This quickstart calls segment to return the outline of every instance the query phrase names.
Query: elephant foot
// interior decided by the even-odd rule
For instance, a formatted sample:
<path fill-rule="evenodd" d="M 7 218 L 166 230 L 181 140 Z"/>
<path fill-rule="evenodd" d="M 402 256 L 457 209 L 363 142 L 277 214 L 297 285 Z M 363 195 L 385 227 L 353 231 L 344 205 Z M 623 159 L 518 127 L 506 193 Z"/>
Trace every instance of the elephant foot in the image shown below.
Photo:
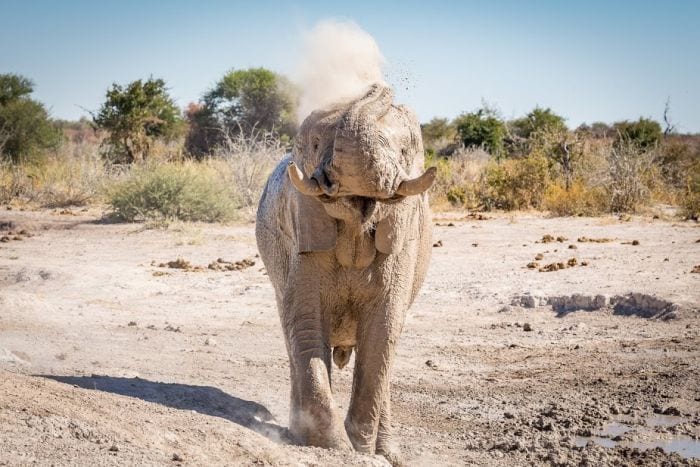
<path fill-rule="evenodd" d="M 382 446 L 377 446 L 376 454 L 383 456 L 393 467 L 400 467 L 407 466 L 403 458 L 401 451 L 398 447 L 394 446 L 387 446 L 382 443 Z"/>
<path fill-rule="evenodd" d="M 325 432 L 315 431 L 307 436 L 306 443 L 307 445 L 344 451 L 352 451 L 353 449 L 352 445 L 346 434 L 344 429 L 335 427 L 337 428 Z"/>
<path fill-rule="evenodd" d="M 290 431 L 295 434 L 295 438 L 300 444 L 344 451 L 352 451 L 353 447 L 341 422 L 340 421 L 330 422 L 320 422 L 306 414 L 298 419 L 299 423 L 294 427 L 290 427 Z"/>
<path fill-rule="evenodd" d="M 354 449 L 359 452 L 367 454 L 375 454 L 375 443 L 371 435 L 371 431 L 367 430 L 361 430 L 347 418 L 345 422 L 345 429 Z"/>

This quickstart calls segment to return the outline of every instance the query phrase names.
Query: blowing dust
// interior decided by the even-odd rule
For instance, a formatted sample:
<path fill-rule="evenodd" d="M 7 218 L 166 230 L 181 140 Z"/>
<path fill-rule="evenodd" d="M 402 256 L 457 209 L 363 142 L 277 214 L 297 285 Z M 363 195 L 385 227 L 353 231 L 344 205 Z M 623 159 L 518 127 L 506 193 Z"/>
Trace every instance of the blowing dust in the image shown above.
<path fill-rule="evenodd" d="M 352 21 L 323 20 L 310 30 L 304 34 L 301 58 L 295 74 L 295 80 L 301 89 L 297 118 L 300 122 L 314 110 L 334 103 L 346 101 L 357 96 L 373 83 L 378 82 L 384 83 L 383 70 L 385 60 L 374 38 Z"/>

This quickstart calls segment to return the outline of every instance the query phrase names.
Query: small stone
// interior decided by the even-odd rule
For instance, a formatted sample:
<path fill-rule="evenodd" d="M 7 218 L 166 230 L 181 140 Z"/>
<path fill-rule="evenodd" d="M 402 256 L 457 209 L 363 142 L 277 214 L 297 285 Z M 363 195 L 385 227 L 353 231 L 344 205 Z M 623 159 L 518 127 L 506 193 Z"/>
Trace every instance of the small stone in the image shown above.
<path fill-rule="evenodd" d="M 133 326 L 137 326 L 137 323 L 134 321 L 130 321 L 128 324 L 128 326 L 133 327 Z"/>
<path fill-rule="evenodd" d="M 177 453 L 173 453 L 172 457 L 172 461 L 178 462 L 182 462 L 183 460 L 183 458 Z"/>
<path fill-rule="evenodd" d="M 433 247 L 442 247 L 443 245 L 442 240 L 438 240 L 437 242 L 433 244 Z"/>
<path fill-rule="evenodd" d="M 541 253 L 539 253 L 535 256 L 535 260 L 537 260 L 538 261 L 543 259 L 544 257 L 545 256 Z"/>
<path fill-rule="evenodd" d="M 436 369 L 437 368 L 437 364 L 433 361 L 431 360 L 427 360 L 425 363 L 425 365 L 432 369 Z"/>
<path fill-rule="evenodd" d="M 567 247 L 570 249 L 576 249 L 578 248 L 575 244 L 571 244 Z"/>
<path fill-rule="evenodd" d="M 119 451 L 119 447 L 115 444 L 112 444 L 108 450 L 111 452 L 117 452 Z"/>
<path fill-rule="evenodd" d="M 522 327 L 524 332 L 529 332 L 533 330 L 530 324 L 530 323 L 525 322 Z"/>
<path fill-rule="evenodd" d="M 637 240 L 633 240 L 631 244 L 634 246 L 636 246 L 640 245 L 640 242 Z"/>
<path fill-rule="evenodd" d="M 516 417 L 511 413 L 509 412 L 505 412 L 504 414 L 504 418 L 508 419 L 512 419 Z"/>

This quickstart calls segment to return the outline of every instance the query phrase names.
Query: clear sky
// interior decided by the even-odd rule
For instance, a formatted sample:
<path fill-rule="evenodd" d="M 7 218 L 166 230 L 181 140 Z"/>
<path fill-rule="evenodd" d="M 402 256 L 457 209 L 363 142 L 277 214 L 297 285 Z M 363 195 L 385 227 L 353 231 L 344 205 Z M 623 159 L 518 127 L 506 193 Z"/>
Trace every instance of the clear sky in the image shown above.
<path fill-rule="evenodd" d="M 388 61 L 387 78 L 397 89 L 397 100 L 413 107 L 424 122 L 435 116 L 452 117 L 479 107 L 483 100 L 497 107 L 505 118 L 519 117 L 537 105 L 547 107 L 566 117 L 570 126 L 593 121 L 609 122 L 643 116 L 661 120 L 665 100 L 670 97 L 671 117 L 681 131 L 700 132 L 700 0 L 476 1 L 312 1 L 278 2 L 267 1 L 103 0 L 0 0 L 0 72 L 15 72 L 31 78 L 36 84 L 35 97 L 44 102 L 56 118 L 76 119 L 99 106 L 109 85 L 151 76 L 165 79 L 179 106 L 195 101 L 229 69 L 262 66 L 286 74 L 293 73 L 303 31 L 325 18 L 353 20 L 375 38 Z"/>

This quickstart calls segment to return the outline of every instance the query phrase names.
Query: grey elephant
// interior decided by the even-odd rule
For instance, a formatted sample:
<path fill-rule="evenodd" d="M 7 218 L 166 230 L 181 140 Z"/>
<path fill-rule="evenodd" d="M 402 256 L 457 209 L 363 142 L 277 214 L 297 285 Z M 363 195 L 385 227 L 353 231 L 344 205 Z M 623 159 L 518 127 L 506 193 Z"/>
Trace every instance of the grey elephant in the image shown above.
<path fill-rule="evenodd" d="M 281 161 L 268 180 L 257 211 L 256 235 L 259 251 L 273 285 L 291 368 L 290 433 L 302 444 L 380 454 L 397 464 L 400 456 L 390 442 L 390 376 L 395 348 L 408 311 L 425 277 L 431 253 L 431 223 L 427 192 L 435 177 L 435 168 L 425 170 L 420 126 L 410 110 L 394 104 L 391 88 L 375 83 L 360 99 L 313 112 L 302 124 L 291 154 Z M 333 401 L 331 386 L 331 358 L 340 369 L 348 363 L 354 349 L 356 355 L 350 406 L 344 424 Z"/>

